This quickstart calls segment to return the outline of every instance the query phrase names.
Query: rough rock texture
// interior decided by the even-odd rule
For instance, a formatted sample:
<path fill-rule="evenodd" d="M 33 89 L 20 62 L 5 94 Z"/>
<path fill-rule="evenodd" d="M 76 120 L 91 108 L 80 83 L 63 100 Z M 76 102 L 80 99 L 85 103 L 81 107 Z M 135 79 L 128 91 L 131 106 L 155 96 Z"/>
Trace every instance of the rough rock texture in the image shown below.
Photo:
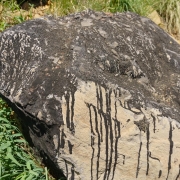
<path fill-rule="evenodd" d="M 0 80 L 1 96 L 10 101 L 17 112 L 21 112 L 24 121 L 23 126 L 35 146 L 55 165 L 64 172 L 65 176 L 72 180 L 76 179 L 87 180 L 124 180 L 145 179 L 176 180 L 180 179 L 180 61 L 180 46 L 167 34 L 150 20 L 132 13 L 126 13 L 111 15 L 91 11 L 87 11 L 57 19 L 47 17 L 30 21 L 14 27 L 0 34 Z"/>

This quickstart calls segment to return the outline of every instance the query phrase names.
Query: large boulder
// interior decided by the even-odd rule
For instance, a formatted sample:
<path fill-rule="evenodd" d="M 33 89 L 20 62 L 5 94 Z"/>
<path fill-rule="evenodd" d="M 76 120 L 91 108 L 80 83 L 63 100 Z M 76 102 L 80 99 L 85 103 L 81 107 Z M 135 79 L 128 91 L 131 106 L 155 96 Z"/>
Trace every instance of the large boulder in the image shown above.
<path fill-rule="evenodd" d="M 55 167 L 62 170 L 67 179 L 96 180 L 124 180 L 145 179 L 176 180 L 180 179 L 180 60 L 180 46 L 165 32 L 150 20 L 132 13 L 119 13 L 112 15 L 89 10 L 56 19 L 50 16 L 39 19 L 29 21 L 11 28 L 0 34 L 0 80 L 1 96 L 8 101 L 15 110 L 21 116 L 23 129 L 26 136 L 42 154 Z"/>

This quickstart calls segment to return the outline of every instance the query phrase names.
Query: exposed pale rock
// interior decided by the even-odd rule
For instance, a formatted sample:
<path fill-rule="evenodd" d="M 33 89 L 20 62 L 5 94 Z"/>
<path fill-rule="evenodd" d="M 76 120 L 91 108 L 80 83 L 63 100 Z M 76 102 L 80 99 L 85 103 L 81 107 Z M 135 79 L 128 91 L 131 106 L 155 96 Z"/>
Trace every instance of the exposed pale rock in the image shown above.
<path fill-rule="evenodd" d="M 67 179 L 96 180 L 150 180 L 155 179 L 166 180 L 176 180 L 180 179 L 180 77 L 180 46 L 167 34 L 150 20 L 132 13 L 117 14 L 109 16 L 103 13 L 90 11 L 75 14 L 61 18 L 46 17 L 26 22 L 16 26 L 0 34 L 0 80 L 1 96 L 7 100 L 22 117 L 22 123 L 27 137 L 29 136 L 36 148 L 58 168 L 62 170 Z"/>
<path fill-rule="evenodd" d="M 35 14 L 34 17 L 34 19 L 39 18 L 42 16 L 39 14 Z"/>
<path fill-rule="evenodd" d="M 149 14 L 148 17 L 154 22 L 159 25 L 162 23 L 161 20 L 160 16 L 156 10 L 155 10 Z"/>

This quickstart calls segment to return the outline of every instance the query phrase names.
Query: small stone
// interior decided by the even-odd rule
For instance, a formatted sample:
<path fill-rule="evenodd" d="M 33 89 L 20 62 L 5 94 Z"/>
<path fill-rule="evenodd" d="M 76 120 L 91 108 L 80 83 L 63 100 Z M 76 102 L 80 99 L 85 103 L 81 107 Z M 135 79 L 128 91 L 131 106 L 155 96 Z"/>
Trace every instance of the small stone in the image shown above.
<path fill-rule="evenodd" d="M 154 10 L 151 14 L 148 15 L 149 18 L 158 25 L 162 23 L 161 20 L 160 16 L 157 12 L 157 11 Z"/>
<path fill-rule="evenodd" d="M 42 17 L 40 14 L 35 14 L 34 17 L 34 19 Z"/>

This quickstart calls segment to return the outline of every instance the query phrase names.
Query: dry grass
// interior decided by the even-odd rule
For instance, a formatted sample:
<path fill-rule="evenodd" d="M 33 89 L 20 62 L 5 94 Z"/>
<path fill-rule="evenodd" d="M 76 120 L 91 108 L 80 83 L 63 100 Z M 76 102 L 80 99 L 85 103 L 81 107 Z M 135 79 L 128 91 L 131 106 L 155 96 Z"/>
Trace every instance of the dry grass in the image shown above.
<path fill-rule="evenodd" d="M 157 9 L 157 10 L 166 23 L 167 24 L 167 28 L 170 33 L 178 35 L 180 38 L 180 0 L 160 0 L 155 3 L 154 8 Z"/>
<path fill-rule="evenodd" d="M 62 1 L 56 0 L 52 0 L 50 13 L 54 14 L 56 16 L 61 16 L 76 12 L 78 12 L 87 9 L 92 9 L 97 11 L 112 12 L 119 12 L 130 11 L 134 12 L 143 16 L 147 16 L 152 10 L 152 7 L 149 6 L 156 0 L 60 0 Z"/>
<path fill-rule="evenodd" d="M 51 4 L 51 6 L 50 13 L 55 15 L 56 16 L 61 16 L 77 12 L 87 9 L 91 9 L 99 11 L 105 11 L 105 12 L 109 11 L 109 6 L 110 0 L 60 0 L 62 1 L 57 0 L 53 0 Z"/>

